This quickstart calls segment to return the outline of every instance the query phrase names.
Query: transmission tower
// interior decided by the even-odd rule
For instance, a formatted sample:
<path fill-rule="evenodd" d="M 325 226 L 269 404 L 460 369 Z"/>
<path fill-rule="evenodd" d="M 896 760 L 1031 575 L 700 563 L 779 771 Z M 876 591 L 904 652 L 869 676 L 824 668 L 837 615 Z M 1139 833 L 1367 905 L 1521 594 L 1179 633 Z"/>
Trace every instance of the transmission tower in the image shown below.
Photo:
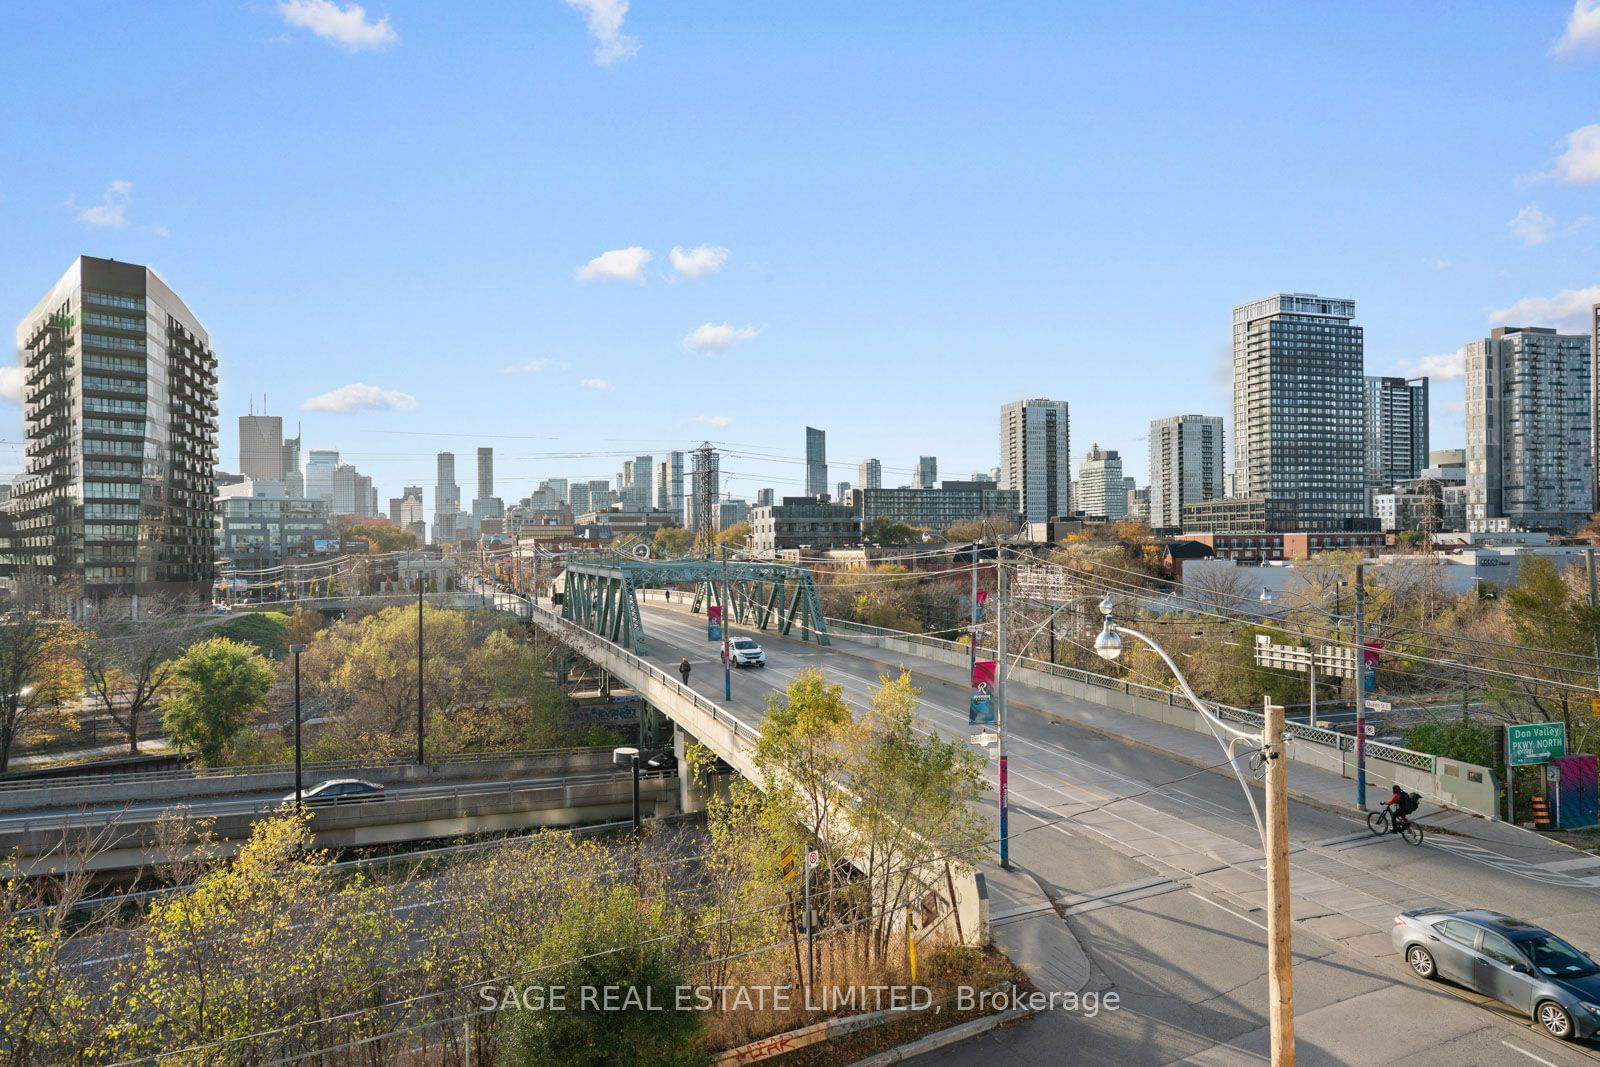
<path fill-rule="evenodd" d="M 695 533 L 694 554 L 707 558 L 711 556 L 715 547 L 718 468 L 718 455 L 707 441 L 692 453 L 693 459 L 692 485 L 694 496 Z"/>

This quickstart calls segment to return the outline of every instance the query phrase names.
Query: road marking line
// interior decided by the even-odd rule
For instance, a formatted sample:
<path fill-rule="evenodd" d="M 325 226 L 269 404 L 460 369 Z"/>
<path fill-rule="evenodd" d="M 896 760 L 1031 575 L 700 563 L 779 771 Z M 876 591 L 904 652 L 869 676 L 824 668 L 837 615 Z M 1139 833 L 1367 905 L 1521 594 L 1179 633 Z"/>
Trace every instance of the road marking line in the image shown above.
<path fill-rule="evenodd" d="M 1251 925 L 1255 926 L 1264 932 L 1268 932 L 1268 927 L 1240 913 L 1217 902 L 1198 892 L 1191 891 L 1190 895 Z"/>
<path fill-rule="evenodd" d="M 1548 1067 L 1558 1067 L 1560 1066 L 1553 1062 L 1526 1050 L 1508 1041 L 1502 1040 L 1501 1044 L 1506 1047 Z"/>

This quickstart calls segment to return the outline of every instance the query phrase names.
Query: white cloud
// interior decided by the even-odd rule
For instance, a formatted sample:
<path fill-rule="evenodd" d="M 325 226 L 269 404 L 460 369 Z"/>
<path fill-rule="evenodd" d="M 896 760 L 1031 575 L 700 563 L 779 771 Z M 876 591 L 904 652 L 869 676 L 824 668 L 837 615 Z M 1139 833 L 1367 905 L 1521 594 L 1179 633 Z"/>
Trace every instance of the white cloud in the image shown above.
<path fill-rule="evenodd" d="M 1436 381 L 1447 381 L 1461 378 L 1464 374 L 1464 362 L 1461 352 L 1436 354 L 1425 356 L 1404 368 L 1402 373 L 1408 377 L 1425 376 Z"/>
<path fill-rule="evenodd" d="M 693 417 L 693 421 L 700 422 L 716 429 L 721 429 L 727 427 L 733 421 L 732 417 L 721 415 L 699 415 Z"/>
<path fill-rule="evenodd" d="M 331 0 L 279 0 L 278 11 L 288 24 L 309 30 L 316 36 L 334 43 L 350 51 L 382 50 L 398 42 L 398 35 L 391 25 L 387 15 L 375 21 L 369 20 L 363 5 L 353 2 L 343 6 Z"/>
<path fill-rule="evenodd" d="M 354 383 L 309 399 L 301 405 L 302 410 L 329 413 L 351 413 L 382 410 L 410 410 L 417 406 L 416 398 L 404 392 L 385 390 L 379 387 L 362 383 Z"/>
<path fill-rule="evenodd" d="M 1432 258 L 1425 261 L 1427 265 L 1437 270 L 1444 270 L 1449 269 L 1452 265 L 1450 260 L 1442 258 Z"/>
<path fill-rule="evenodd" d="M 1575 0 L 1564 34 L 1552 47 L 1553 54 L 1564 55 L 1592 51 L 1600 51 L 1600 0 Z"/>
<path fill-rule="evenodd" d="M 1552 297 L 1530 297 L 1521 299 L 1509 307 L 1491 311 L 1490 323 L 1497 325 L 1541 326 L 1554 327 L 1562 332 L 1588 334 L 1592 328 L 1592 306 L 1600 301 L 1600 284 L 1586 288 L 1564 290 Z"/>
<path fill-rule="evenodd" d="M 1557 161 L 1554 176 L 1568 184 L 1588 184 L 1600 182 L 1600 122 L 1579 128 L 1567 135 L 1567 148 Z"/>
<path fill-rule="evenodd" d="M 728 323 L 715 324 L 707 322 L 698 327 L 684 338 L 682 343 L 685 348 L 694 351 L 722 351 L 739 344 L 746 343 L 757 337 L 760 331 L 753 327 L 735 327 Z"/>
<path fill-rule="evenodd" d="M 609 67 L 636 54 L 641 46 L 638 39 L 621 32 L 623 21 L 629 9 L 629 0 L 565 0 L 568 6 L 582 13 L 589 31 L 596 41 L 595 59 L 598 64 Z"/>
<path fill-rule="evenodd" d="M 14 366 L 0 367 L 0 400 L 21 405 L 24 379 L 22 369 Z"/>
<path fill-rule="evenodd" d="M 1546 214 L 1535 204 L 1529 204 L 1520 210 L 1508 223 L 1508 227 L 1512 234 L 1526 246 L 1532 246 L 1546 243 L 1553 235 L 1556 223 L 1554 218 Z"/>
<path fill-rule="evenodd" d="M 121 229 L 127 226 L 126 209 L 131 198 L 132 182 L 122 179 L 113 181 L 102 195 L 101 203 L 80 209 L 77 216 L 79 221 L 87 225 L 100 228 Z M 69 200 L 69 204 L 76 207 L 75 201 Z"/>
<path fill-rule="evenodd" d="M 532 374 L 539 373 L 554 366 L 556 362 L 550 359 L 541 358 L 503 368 L 502 373 L 511 374 Z"/>
<path fill-rule="evenodd" d="M 581 281 L 608 280 L 633 281 L 643 281 L 643 270 L 654 256 L 649 250 L 639 246 L 631 246 L 626 248 L 607 251 L 592 259 L 576 272 L 577 279 Z"/>
<path fill-rule="evenodd" d="M 595 377 L 581 379 L 578 384 L 583 387 L 599 391 L 608 391 L 612 389 L 612 385 L 606 379 Z"/>
<path fill-rule="evenodd" d="M 696 279 L 716 273 L 723 267 L 730 255 L 730 250 L 726 247 L 710 245 L 701 245 L 689 250 L 676 245 L 669 254 L 673 268 L 679 276 L 689 279 Z"/>

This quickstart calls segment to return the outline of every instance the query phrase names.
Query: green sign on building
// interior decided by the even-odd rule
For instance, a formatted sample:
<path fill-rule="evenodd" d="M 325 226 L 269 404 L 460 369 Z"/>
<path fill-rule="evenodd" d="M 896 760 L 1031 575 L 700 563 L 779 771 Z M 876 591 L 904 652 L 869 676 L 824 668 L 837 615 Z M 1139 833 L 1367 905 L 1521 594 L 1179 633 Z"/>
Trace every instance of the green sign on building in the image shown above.
<path fill-rule="evenodd" d="M 1553 757 L 1565 755 L 1566 732 L 1564 722 L 1506 725 L 1506 748 L 1508 765 L 1513 767 L 1535 765 L 1546 763 Z"/>

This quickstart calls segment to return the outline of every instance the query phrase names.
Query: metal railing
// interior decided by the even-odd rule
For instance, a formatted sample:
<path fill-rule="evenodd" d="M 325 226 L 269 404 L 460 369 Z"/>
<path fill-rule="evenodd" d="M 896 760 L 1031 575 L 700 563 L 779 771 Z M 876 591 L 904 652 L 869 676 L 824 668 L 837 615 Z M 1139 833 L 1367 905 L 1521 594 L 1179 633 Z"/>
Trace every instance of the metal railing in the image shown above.
<path fill-rule="evenodd" d="M 1018 663 L 1030 669 L 1093 686 L 1162 701 L 1173 707 L 1188 706 L 1178 693 L 1142 683 L 1113 678 L 1081 669 L 1019 655 Z M 902 641 L 917 647 L 966 653 L 967 645 L 945 639 L 830 618 L 828 622 L 838 635 L 854 633 Z M 1377 742 L 1367 742 L 1367 757 L 1435 773 L 1436 757 L 1430 754 Z M 1355 738 L 1351 735 L 1312 726 L 1288 724 L 1293 741 L 1333 748 L 1343 753 L 1355 751 Z M 1265 724 L 1261 713 L 1207 700 L 1206 704 L 1220 717 L 1260 728 Z"/>
<path fill-rule="evenodd" d="M 679 698 L 686 700 L 732 731 L 736 742 L 742 741 L 753 746 L 760 736 L 758 729 L 738 719 L 717 703 L 705 697 L 648 661 L 540 605 L 534 605 L 520 597 L 513 597 L 526 605 L 527 617 L 543 628 L 556 634 L 577 651 L 615 657 L 634 669 L 639 670 L 675 691 Z M 496 594 L 508 598 L 510 594 Z"/>

